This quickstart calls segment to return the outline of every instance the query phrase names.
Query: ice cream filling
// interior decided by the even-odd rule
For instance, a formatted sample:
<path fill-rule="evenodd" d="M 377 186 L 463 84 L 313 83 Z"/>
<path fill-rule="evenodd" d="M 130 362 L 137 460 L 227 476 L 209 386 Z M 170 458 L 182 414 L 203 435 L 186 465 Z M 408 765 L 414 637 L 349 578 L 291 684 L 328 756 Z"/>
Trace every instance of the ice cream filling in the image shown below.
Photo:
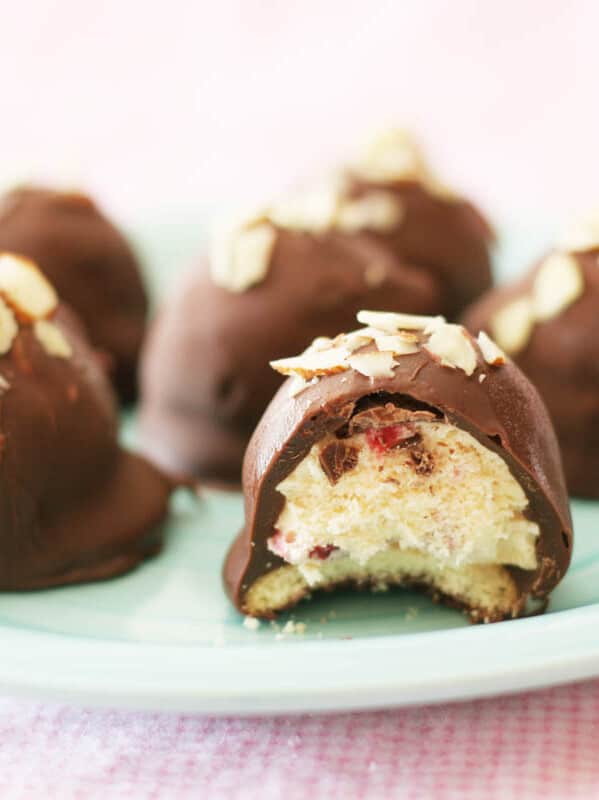
<path fill-rule="evenodd" d="M 526 517 L 528 498 L 502 458 L 465 431 L 424 411 L 411 414 L 386 406 L 396 416 L 392 424 L 386 424 L 383 413 L 372 427 L 356 425 L 342 434 L 330 434 L 312 446 L 310 452 L 276 488 L 286 499 L 267 547 L 297 569 L 309 585 L 316 586 L 327 579 L 335 559 L 351 562 L 361 569 L 385 551 L 404 551 L 457 573 L 467 573 L 473 566 L 510 565 L 529 570 L 536 568 L 536 543 L 540 527 Z"/>

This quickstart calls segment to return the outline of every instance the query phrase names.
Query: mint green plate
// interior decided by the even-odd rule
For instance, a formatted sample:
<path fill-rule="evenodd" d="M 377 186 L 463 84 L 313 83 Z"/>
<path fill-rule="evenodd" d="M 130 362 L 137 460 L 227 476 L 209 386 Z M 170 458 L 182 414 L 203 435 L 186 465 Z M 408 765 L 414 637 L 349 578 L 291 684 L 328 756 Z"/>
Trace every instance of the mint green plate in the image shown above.
<path fill-rule="evenodd" d="M 25 594 L 3 594 L 0 599 L 0 689 L 6 692 L 33 694 L 92 704 L 224 713 L 240 713 L 362 708 L 452 699 L 546 685 L 599 673 L 599 505 L 575 503 L 576 542 L 573 568 L 553 596 L 550 614 L 489 626 L 469 626 L 458 612 L 433 605 L 427 598 L 399 591 L 382 594 L 337 593 L 308 601 L 273 625 L 263 622 L 257 631 L 247 629 L 221 592 L 220 568 L 229 540 L 243 519 L 240 496 L 208 492 L 200 499 L 181 493 L 173 500 L 173 517 L 164 553 L 129 575 L 104 583 Z M 286 620 L 305 623 L 305 633 L 283 633 Z"/>
<path fill-rule="evenodd" d="M 572 569 L 554 594 L 548 614 L 496 625 L 469 626 L 459 612 L 436 606 L 420 595 L 398 591 L 381 594 L 340 593 L 314 598 L 273 624 L 262 623 L 257 630 L 249 630 L 221 592 L 220 566 L 228 544 L 242 523 L 241 496 L 207 491 L 198 499 L 182 491 L 173 498 L 172 517 L 163 554 L 128 575 L 105 583 L 30 593 L 0 594 L 0 690 L 96 705 L 220 713 L 294 712 L 379 707 L 471 697 L 558 683 L 599 674 L 599 504 L 574 502 L 576 540 Z M 169 266 L 183 261 L 196 243 L 193 229 L 183 224 L 179 230 L 154 229 L 143 241 L 159 268 L 153 273 L 164 285 Z M 540 248 L 528 236 L 526 253 L 521 246 L 515 264 Z M 293 632 L 285 631 L 285 623 L 292 618 L 296 624 Z M 297 622 L 306 625 L 303 633 L 298 632 Z"/>

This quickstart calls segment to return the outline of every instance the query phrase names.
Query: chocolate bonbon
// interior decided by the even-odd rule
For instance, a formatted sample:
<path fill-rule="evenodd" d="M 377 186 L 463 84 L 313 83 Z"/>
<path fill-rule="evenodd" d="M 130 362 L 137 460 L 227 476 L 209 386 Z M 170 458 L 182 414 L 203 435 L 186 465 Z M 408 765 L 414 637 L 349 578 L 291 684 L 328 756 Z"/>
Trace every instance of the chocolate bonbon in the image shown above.
<path fill-rule="evenodd" d="M 398 314 L 363 312 L 358 316 L 366 327 L 326 342 L 321 340 L 299 356 L 276 361 L 272 366 L 290 377 L 274 398 L 252 437 L 244 462 L 245 527 L 232 546 L 224 567 L 224 583 L 233 602 L 245 615 L 270 617 L 314 591 L 347 584 L 380 589 L 396 585 L 423 587 L 434 596 L 465 609 L 473 621 L 492 621 L 521 616 L 537 601 L 542 604 L 567 570 L 572 548 L 572 529 L 558 447 L 548 415 L 534 387 L 486 334 L 475 340 L 460 326 L 446 323 L 442 318 L 415 318 Z"/>
<path fill-rule="evenodd" d="M 162 528 L 173 483 L 147 461 L 122 449 L 117 441 L 118 421 L 115 398 L 102 363 L 89 344 L 79 320 L 69 308 L 61 304 L 54 289 L 32 260 L 12 254 L 0 254 L 0 589 L 32 589 L 107 578 L 122 573 L 161 549 Z"/>

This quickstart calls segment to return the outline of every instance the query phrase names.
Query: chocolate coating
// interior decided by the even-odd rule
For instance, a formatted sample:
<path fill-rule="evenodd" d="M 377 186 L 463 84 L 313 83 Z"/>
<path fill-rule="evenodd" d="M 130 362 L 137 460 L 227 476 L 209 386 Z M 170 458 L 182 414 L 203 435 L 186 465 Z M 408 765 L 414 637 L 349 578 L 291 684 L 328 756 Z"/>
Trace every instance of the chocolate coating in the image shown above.
<path fill-rule="evenodd" d="M 287 384 L 279 390 L 256 429 L 245 456 L 243 474 L 246 525 L 232 546 L 225 562 L 223 576 L 227 593 L 239 610 L 244 611 L 244 596 L 256 578 L 286 563 L 266 548 L 285 500 L 276 488 L 309 452 L 311 447 L 327 433 L 336 431 L 346 425 L 366 397 L 383 405 L 394 398 L 402 406 L 411 405 L 440 413 L 448 422 L 466 431 L 502 458 L 528 497 L 530 518 L 539 524 L 541 533 L 537 541 L 537 570 L 508 567 L 521 594 L 544 599 L 565 573 L 571 557 L 572 526 L 557 442 L 546 410 L 536 390 L 517 367 L 510 362 L 496 369 L 478 361 L 488 374 L 481 384 L 476 374 L 469 377 L 461 370 L 443 366 L 423 348 L 418 353 L 401 358 L 392 376 L 370 379 L 352 370 L 326 376 L 294 398 L 289 397 Z"/>
<path fill-rule="evenodd" d="M 161 548 L 161 523 L 165 517 L 172 483 L 148 462 L 121 449 L 117 440 L 117 418 L 114 396 L 103 369 L 72 312 L 61 305 L 50 319 L 65 335 L 73 350 L 72 356 L 62 359 L 48 354 L 29 325 L 22 325 L 9 352 L 0 358 L 0 374 L 8 384 L 0 396 L 0 590 L 31 589 L 102 579 L 125 572 Z"/>
<path fill-rule="evenodd" d="M 270 265 L 264 280 L 242 293 L 231 292 L 214 284 L 204 262 L 165 307 L 152 328 L 142 356 L 141 378 L 143 399 L 140 426 L 145 451 L 170 470 L 238 484 L 244 450 L 254 428 L 282 380 L 269 366 L 269 361 L 304 349 L 314 338 L 354 328 L 356 312 L 364 306 L 392 310 L 402 307 L 421 314 L 440 305 L 439 287 L 429 275 L 406 262 L 366 234 L 350 235 L 330 231 L 322 235 L 279 229 Z M 370 265 L 376 264 L 380 278 L 374 285 L 367 278 Z"/>
<path fill-rule="evenodd" d="M 3 198 L 0 210 L 0 250 L 22 254 L 34 260 L 56 288 L 61 298 L 79 313 L 93 345 L 107 354 L 114 385 L 122 401 L 131 403 L 137 395 L 137 363 L 145 327 L 148 304 L 138 262 L 125 238 L 86 195 L 31 187 L 13 190 Z"/>
<path fill-rule="evenodd" d="M 513 359 L 537 387 L 546 404 L 553 421 L 561 448 L 567 484 L 571 494 L 586 497 L 599 497 L 599 352 L 599 250 L 573 254 L 583 274 L 584 288 L 583 294 L 558 315 L 535 324 L 525 347 L 513 355 Z M 489 332 L 491 320 L 497 311 L 510 301 L 530 292 L 541 263 L 540 261 L 524 278 L 514 283 L 492 290 L 465 312 L 464 321 L 473 334 L 483 330 Z"/>
<path fill-rule="evenodd" d="M 399 224 L 387 231 L 370 231 L 370 235 L 392 249 L 396 255 L 416 265 L 438 283 L 438 302 L 426 311 L 430 314 L 442 314 L 451 320 L 455 319 L 465 307 L 492 285 L 490 247 L 494 237 L 491 228 L 480 212 L 463 198 L 439 196 L 428 191 L 420 182 L 400 180 L 378 184 L 350 177 L 348 193 L 351 198 L 361 197 L 373 191 L 383 191 L 398 199 L 404 211 Z M 411 311 L 405 306 L 401 306 L 403 311 Z"/>

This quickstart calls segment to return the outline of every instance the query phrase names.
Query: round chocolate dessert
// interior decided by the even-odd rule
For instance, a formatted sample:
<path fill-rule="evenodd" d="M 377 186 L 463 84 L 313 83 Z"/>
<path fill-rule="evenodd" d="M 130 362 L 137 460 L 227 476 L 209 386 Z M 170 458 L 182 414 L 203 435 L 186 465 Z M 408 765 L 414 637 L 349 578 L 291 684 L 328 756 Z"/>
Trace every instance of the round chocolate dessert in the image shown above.
<path fill-rule="evenodd" d="M 121 449 L 117 440 L 117 415 L 114 395 L 103 368 L 74 313 L 59 303 L 55 290 L 33 262 L 21 256 L 0 253 L 0 590 L 31 589 L 107 578 L 127 571 L 161 548 L 161 524 L 165 517 L 173 483 L 146 461 Z"/>
<path fill-rule="evenodd" d="M 394 224 L 367 227 L 369 232 L 401 257 L 416 265 L 431 276 L 439 286 L 439 304 L 428 309 L 429 314 L 442 314 L 453 320 L 471 302 L 492 285 L 490 249 L 494 239 L 492 229 L 476 207 L 441 183 L 431 170 L 418 145 L 404 130 L 391 130 L 372 141 L 343 175 L 343 197 L 347 222 L 360 218 L 360 209 L 375 206 L 392 206 L 395 210 Z M 402 309 L 409 312 L 410 308 L 403 304 Z"/>
<path fill-rule="evenodd" d="M 350 171 L 306 192 L 295 195 L 235 225 L 215 239 L 210 257 L 180 288 L 163 309 L 150 334 L 142 360 L 143 401 L 141 427 L 145 451 L 169 470 L 238 485 L 243 455 L 252 432 L 282 379 L 267 366 L 269 361 L 303 349 L 318 335 L 330 336 L 353 327 L 356 311 L 366 306 L 423 314 L 456 311 L 490 284 L 488 226 L 468 203 L 446 196 L 430 176 L 413 143 L 396 136 Z"/>
<path fill-rule="evenodd" d="M 537 387 L 546 404 L 553 421 L 561 447 L 568 489 L 573 495 L 599 498 L 599 223 L 593 236 L 591 230 L 581 232 L 564 240 L 564 247 L 552 252 L 544 258 L 521 280 L 491 291 L 467 311 L 464 322 L 473 333 L 483 330 L 492 335 Z"/>
<path fill-rule="evenodd" d="M 34 260 L 56 288 L 60 297 L 80 315 L 93 345 L 105 353 L 109 363 L 111 378 L 122 402 L 133 402 L 137 393 L 137 363 L 145 328 L 148 303 L 138 262 L 125 238 L 86 195 L 25 186 L 12 191 L 4 197 L 0 206 L 0 250 L 22 254 Z"/>
<path fill-rule="evenodd" d="M 437 318 L 364 311 L 357 318 L 369 327 L 311 345 L 302 355 L 273 362 L 274 368 L 290 377 L 276 395 L 254 433 L 244 461 L 245 526 L 227 556 L 223 575 L 228 594 L 239 610 L 251 616 L 270 617 L 319 589 L 406 586 L 423 588 L 435 598 L 464 609 L 473 621 L 495 621 L 521 616 L 534 604 L 542 606 L 567 569 L 572 551 L 572 527 L 557 443 L 546 409 L 532 384 L 484 333 L 476 341 L 461 327 Z"/>

